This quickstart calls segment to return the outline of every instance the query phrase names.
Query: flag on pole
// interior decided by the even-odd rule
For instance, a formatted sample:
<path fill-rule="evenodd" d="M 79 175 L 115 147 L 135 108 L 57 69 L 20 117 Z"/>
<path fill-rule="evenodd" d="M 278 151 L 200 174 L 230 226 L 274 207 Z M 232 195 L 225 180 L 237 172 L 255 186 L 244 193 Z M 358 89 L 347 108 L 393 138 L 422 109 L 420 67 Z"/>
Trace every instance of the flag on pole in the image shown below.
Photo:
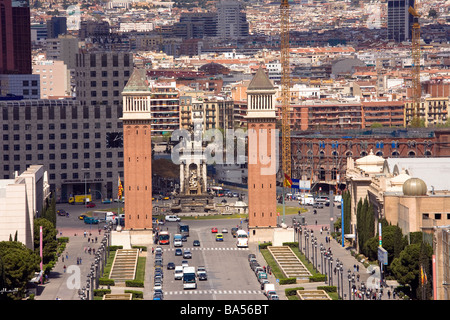
<path fill-rule="evenodd" d="M 293 183 L 290 177 L 285 173 L 284 176 L 285 177 L 284 182 L 284 186 L 289 188 L 291 187 Z"/>
<path fill-rule="evenodd" d="M 424 270 L 423 266 L 422 265 L 420 269 L 421 277 L 421 284 L 423 285 L 427 284 L 427 276 Z"/>
<path fill-rule="evenodd" d="M 123 190 L 122 184 L 120 178 L 120 176 L 118 176 L 118 199 L 121 199 L 122 198 Z"/>

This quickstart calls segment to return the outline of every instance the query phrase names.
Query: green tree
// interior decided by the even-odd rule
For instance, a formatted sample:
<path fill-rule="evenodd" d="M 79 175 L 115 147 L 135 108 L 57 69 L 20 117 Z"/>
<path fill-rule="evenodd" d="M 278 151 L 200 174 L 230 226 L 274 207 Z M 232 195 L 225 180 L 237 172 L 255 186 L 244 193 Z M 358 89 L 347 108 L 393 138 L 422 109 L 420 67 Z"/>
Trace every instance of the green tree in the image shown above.
<path fill-rule="evenodd" d="M 428 245 L 421 243 L 414 243 L 405 247 L 405 249 L 400 253 L 399 257 L 393 260 L 390 267 L 392 272 L 399 283 L 410 287 L 412 296 L 411 298 L 416 298 L 420 283 L 420 277 L 421 263 L 426 260 L 431 261 L 432 248 Z M 428 282 L 432 281 L 428 275 Z"/>
<path fill-rule="evenodd" d="M 351 195 L 349 191 L 347 190 L 345 191 L 344 191 L 342 196 L 344 201 L 344 234 L 350 234 L 351 230 Z"/>
<path fill-rule="evenodd" d="M 13 290 L 17 289 L 17 292 L 9 293 L 2 298 L 15 299 L 20 299 L 24 296 L 27 282 L 33 278 L 35 272 L 39 271 L 40 257 L 20 242 L 12 241 L 4 241 L 0 243 L 0 272 L 3 274 L 0 274 L 0 285 L 3 281 L 3 287 L 9 290 Z"/>
<path fill-rule="evenodd" d="M 34 247 L 35 251 L 39 256 L 40 244 L 40 226 L 44 227 L 43 228 L 43 263 L 45 264 L 49 262 L 54 259 L 57 248 L 57 241 L 56 239 L 57 231 L 51 222 L 44 218 L 39 218 L 34 220 Z"/>

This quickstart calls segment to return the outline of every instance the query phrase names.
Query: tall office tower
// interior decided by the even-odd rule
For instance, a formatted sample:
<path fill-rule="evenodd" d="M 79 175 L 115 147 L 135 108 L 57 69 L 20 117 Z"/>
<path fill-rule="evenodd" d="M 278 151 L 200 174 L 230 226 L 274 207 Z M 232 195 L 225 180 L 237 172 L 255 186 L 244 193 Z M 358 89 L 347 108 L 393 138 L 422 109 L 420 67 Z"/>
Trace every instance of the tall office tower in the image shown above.
<path fill-rule="evenodd" d="M 103 21 L 83 20 L 85 21 L 81 21 L 80 25 L 78 38 L 82 41 L 83 41 L 87 38 L 92 37 L 104 37 L 110 35 L 110 25 L 107 21 Z"/>
<path fill-rule="evenodd" d="M 67 18 L 65 17 L 53 17 L 49 20 L 47 20 L 47 37 L 51 39 L 53 38 L 57 38 L 60 34 L 66 34 L 67 32 Z"/>
<path fill-rule="evenodd" d="M 179 36 L 185 39 L 201 39 L 205 37 L 217 37 L 217 13 L 213 12 L 207 12 L 205 13 L 182 13 L 180 17 L 180 21 L 174 24 L 174 35 Z"/>
<path fill-rule="evenodd" d="M 410 6 L 414 7 L 414 0 L 388 0 L 388 39 L 400 42 L 411 39 L 411 35 L 412 29 L 413 18 L 411 14 L 409 14 L 408 9 Z"/>
<path fill-rule="evenodd" d="M 27 1 L 0 0 L 0 74 L 32 74 L 31 43 L 30 9 Z"/>
<path fill-rule="evenodd" d="M 275 131 L 276 125 L 276 117 L 275 94 L 276 90 L 262 68 L 259 68 L 256 74 L 250 83 L 247 90 L 248 104 L 248 111 L 246 116 L 248 128 L 248 200 L 249 224 L 250 237 L 256 241 L 271 240 L 273 236 L 273 229 L 277 226 L 276 193 L 276 179 L 278 155 L 276 148 L 278 136 Z"/>
<path fill-rule="evenodd" d="M 246 14 L 243 10 L 243 5 L 238 1 L 226 1 L 222 0 L 217 6 L 217 36 L 221 39 L 231 39 L 236 40 L 240 38 L 247 37 L 249 34 L 249 25 L 247 21 Z"/>
<path fill-rule="evenodd" d="M 76 82 L 76 97 L 82 106 L 109 105 L 107 106 L 119 105 L 121 99 L 120 95 L 133 70 L 133 54 L 126 52 L 103 50 L 96 51 L 80 51 L 76 56 L 75 76 Z"/>
<path fill-rule="evenodd" d="M 123 131 L 124 153 L 124 194 L 126 199 L 125 204 L 125 228 L 128 230 L 143 230 L 152 228 L 152 174 L 151 123 L 152 119 L 150 111 L 150 98 L 152 93 L 147 82 L 145 69 L 135 69 L 130 78 L 122 93 L 123 97 Z"/>

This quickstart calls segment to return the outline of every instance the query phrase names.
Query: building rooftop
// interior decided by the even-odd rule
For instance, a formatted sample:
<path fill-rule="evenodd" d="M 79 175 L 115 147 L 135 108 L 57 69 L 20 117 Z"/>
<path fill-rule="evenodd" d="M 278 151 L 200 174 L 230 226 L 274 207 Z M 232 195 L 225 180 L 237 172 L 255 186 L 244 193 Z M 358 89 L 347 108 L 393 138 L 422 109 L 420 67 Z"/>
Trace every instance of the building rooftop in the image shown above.
<path fill-rule="evenodd" d="M 272 90 L 275 88 L 274 87 L 272 83 L 269 79 L 263 68 L 260 67 L 251 81 L 248 87 L 248 91 L 249 90 L 267 89 Z"/>
<path fill-rule="evenodd" d="M 122 92 L 141 92 L 150 91 L 150 90 L 146 76 L 146 71 L 143 69 L 135 68 Z"/>

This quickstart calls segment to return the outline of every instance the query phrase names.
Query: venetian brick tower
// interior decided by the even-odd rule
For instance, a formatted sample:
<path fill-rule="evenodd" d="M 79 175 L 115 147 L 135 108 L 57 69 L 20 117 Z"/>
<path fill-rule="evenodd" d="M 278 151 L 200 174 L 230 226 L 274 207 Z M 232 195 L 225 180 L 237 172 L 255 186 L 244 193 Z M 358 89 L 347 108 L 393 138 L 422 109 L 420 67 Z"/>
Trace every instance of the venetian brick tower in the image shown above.
<path fill-rule="evenodd" d="M 276 172 L 278 168 L 277 163 L 278 159 L 276 146 L 278 137 L 275 130 L 276 126 L 276 112 L 274 96 L 276 91 L 274 87 L 261 66 L 247 88 L 247 93 L 248 109 L 247 113 L 248 135 L 248 201 L 249 223 L 250 241 L 272 241 L 274 229 L 277 225 L 276 196 Z"/>
<path fill-rule="evenodd" d="M 125 216 L 125 230 L 151 230 L 152 226 L 152 185 L 151 148 L 151 128 L 150 97 L 151 93 L 146 78 L 146 74 L 144 69 L 135 69 L 132 74 L 122 92 L 123 98 L 123 120 L 124 176 Z"/>

